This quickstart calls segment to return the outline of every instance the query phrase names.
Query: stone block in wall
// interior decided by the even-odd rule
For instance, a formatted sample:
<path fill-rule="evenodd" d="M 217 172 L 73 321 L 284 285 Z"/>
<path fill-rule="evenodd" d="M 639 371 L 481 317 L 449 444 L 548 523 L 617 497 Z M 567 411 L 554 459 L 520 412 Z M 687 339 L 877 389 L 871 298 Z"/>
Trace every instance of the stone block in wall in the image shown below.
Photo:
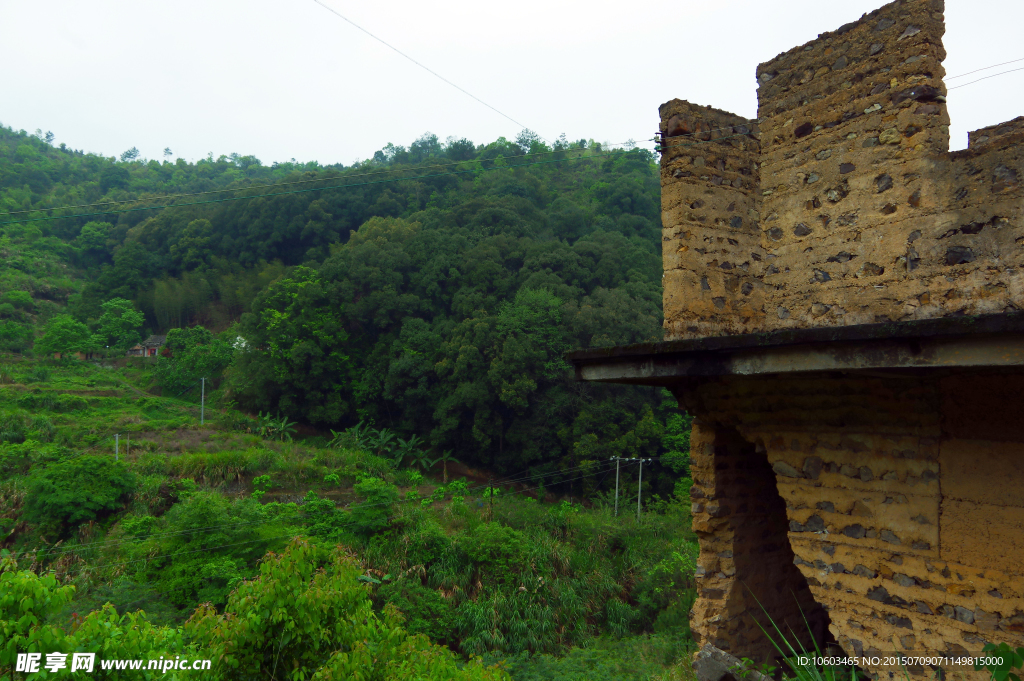
<path fill-rule="evenodd" d="M 754 670 L 734 656 L 706 643 L 700 649 L 694 659 L 693 667 L 697 681 L 771 681 L 771 678 Z"/>

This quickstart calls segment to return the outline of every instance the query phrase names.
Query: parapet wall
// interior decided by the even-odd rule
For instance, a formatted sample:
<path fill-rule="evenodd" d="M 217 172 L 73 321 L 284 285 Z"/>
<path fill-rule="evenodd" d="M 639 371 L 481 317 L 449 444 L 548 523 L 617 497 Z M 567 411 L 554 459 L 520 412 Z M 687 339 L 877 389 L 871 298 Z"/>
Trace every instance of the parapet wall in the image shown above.
<path fill-rule="evenodd" d="M 756 203 L 760 184 L 757 166 L 760 150 L 755 123 L 732 114 L 675 99 L 661 106 L 662 158 L 661 162 L 663 219 L 664 301 L 665 323 L 671 335 L 717 335 L 749 332 L 762 327 L 764 287 L 759 276 L 763 256 Z"/>
<path fill-rule="evenodd" d="M 1020 269 L 1024 264 L 1024 228 L 1019 181 L 1023 171 L 1024 118 L 971 133 L 969 150 L 949 154 L 949 119 L 945 104 L 942 0 L 899 0 L 757 67 L 759 120 L 742 124 L 752 132 L 741 139 L 701 140 L 693 127 L 679 124 L 688 117 L 711 126 L 735 126 L 736 116 L 674 100 L 661 108 L 664 155 L 662 161 L 666 331 L 670 339 L 792 328 L 845 325 L 1003 311 L 1024 306 Z M 723 172 L 709 172 L 708 160 L 751 169 L 735 188 Z M 747 212 L 741 225 L 732 228 L 734 212 L 724 211 L 730 204 Z M 745 267 L 737 273 L 722 269 L 725 264 Z M 691 167 L 700 157 L 704 171 Z M 689 207 L 703 200 L 702 211 Z"/>

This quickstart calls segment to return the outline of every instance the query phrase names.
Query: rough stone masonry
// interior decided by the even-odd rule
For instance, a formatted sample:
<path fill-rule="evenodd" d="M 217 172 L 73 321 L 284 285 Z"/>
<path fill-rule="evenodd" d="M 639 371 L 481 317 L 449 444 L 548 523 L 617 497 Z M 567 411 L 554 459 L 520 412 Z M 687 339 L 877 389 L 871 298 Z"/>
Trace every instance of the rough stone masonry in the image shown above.
<path fill-rule="evenodd" d="M 659 385 L 670 389 L 696 420 L 692 435 L 693 523 L 701 544 L 692 628 L 699 642 L 741 657 L 771 659 L 775 651 L 762 630 L 769 616 L 804 645 L 836 643 L 850 655 L 979 653 L 986 643 L 1024 644 L 1024 314 L 1024 220 L 1020 179 L 1024 169 L 1024 117 L 969 134 L 969 149 L 951 153 L 945 99 L 942 0 L 899 0 L 757 67 L 759 109 L 757 121 L 675 99 L 661 106 L 665 342 L 571 353 L 580 379 Z M 934 674 L 924 666 L 910 666 L 910 674 Z M 971 679 L 972 668 L 945 668 Z M 868 666 L 878 678 L 894 669 Z"/>
<path fill-rule="evenodd" d="M 675 100 L 661 107 L 665 296 L 665 326 L 670 339 L 808 326 L 845 325 L 1016 310 L 1024 297 L 1021 165 L 1024 119 L 970 133 L 970 148 L 951 154 L 942 67 L 944 26 L 941 0 L 896 2 L 757 67 L 759 121 Z"/>

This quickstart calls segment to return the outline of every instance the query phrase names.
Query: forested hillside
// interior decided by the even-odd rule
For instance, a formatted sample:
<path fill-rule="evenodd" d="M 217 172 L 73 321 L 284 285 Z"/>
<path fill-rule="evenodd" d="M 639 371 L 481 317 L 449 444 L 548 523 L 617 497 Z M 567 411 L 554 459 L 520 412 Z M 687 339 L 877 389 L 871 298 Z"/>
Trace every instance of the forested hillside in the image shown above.
<path fill-rule="evenodd" d="M 109 352 L 128 343 L 113 331 L 97 334 L 107 300 L 127 300 L 145 317 L 139 336 L 199 324 L 221 334 L 234 349 L 220 367 L 203 366 L 222 400 L 326 429 L 342 429 L 361 422 L 424 438 L 436 448 L 505 473 L 529 466 L 567 467 L 611 456 L 662 456 L 670 411 L 652 390 L 577 384 L 561 357 L 567 349 L 653 340 L 661 337 L 658 183 L 654 158 L 645 150 L 607 150 L 592 142 L 559 140 L 552 148 L 525 131 L 515 143 L 502 139 L 486 145 L 425 135 L 406 148 L 388 145 L 368 161 L 352 167 L 282 164 L 267 167 L 251 156 L 208 158 L 193 164 L 138 160 L 131 149 L 120 161 L 54 147 L 39 137 L 0 129 L 0 173 L 4 266 L 0 284 L 3 349 L 26 353 L 53 318 L 65 311 L 89 328 L 73 349 Z"/>
<path fill-rule="evenodd" d="M 655 160 L 646 150 L 605 148 L 588 140 L 547 146 L 529 134 L 485 145 L 425 135 L 406 148 L 391 145 L 353 167 L 262 163 L 237 155 L 187 164 L 141 160 L 132 149 L 117 160 L 51 146 L 47 137 L 0 128 L 0 634 L 0 678 L 43 678 L 14 670 L 18 653 L 92 650 L 102 658 L 213 658 L 213 679 L 365 678 L 370 679 L 677 679 L 686 675 L 696 544 L 689 528 L 688 419 L 662 390 L 577 383 L 562 355 L 570 349 L 659 339 L 661 330 L 658 189 Z M 127 357 L 125 353 L 153 333 L 166 337 L 156 357 Z M 614 463 L 612 457 L 646 457 L 641 485 L 637 460 Z M 185 678 L 176 669 L 139 678 Z"/>

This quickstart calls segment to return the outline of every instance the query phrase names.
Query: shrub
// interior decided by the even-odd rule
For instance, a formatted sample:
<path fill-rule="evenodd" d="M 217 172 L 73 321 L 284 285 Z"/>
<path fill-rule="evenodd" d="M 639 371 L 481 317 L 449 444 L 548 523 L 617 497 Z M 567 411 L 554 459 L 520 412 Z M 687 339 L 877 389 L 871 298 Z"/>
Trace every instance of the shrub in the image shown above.
<path fill-rule="evenodd" d="M 32 346 L 33 336 L 33 327 L 29 324 L 23 324 L 12 321 L 0 321 L 0 351 L 22 353 L 28 350 Z"/>
<path fill-rule="evenodd" d="M 451 601 L 443 597 L 438 591 L 424 587 L 420 584 L 404 579 L 380 587 L 376 598 L 383 603 L 389 603 L 397 608 L 406 618 L 405 627 L 411 634 L 425 634 L 434 642 L 451 645 L 455 643 L 454 620 L 454 612 Z"/>
<path fill-rule="evenodd" d="M 127 502 L 136 482 L 135 476 L 123 462 L 115 462 L 107 457 L 83 456 L 50 465 L 30 478 L 28 496 L 25 509 L 26 519 L 39 525 L 47 531 L 64 531 L 79 524 L 100 518 L 120 508 Z"/>
<path fill-rule="evenodd" d="M 412 565 L 418 565 L 429 566 L 440 560 L 445 551 L 450 549 L 452 541 L 441 526 L 435 520 L 425 520 L 408 534 L 408 542 L 406 546 L 408 562 Z"/>
<path fill-rule="evenodd" d="M 366 499 L 351 510 L 351 519 L 354 533 L 368 536 L 385 529 L 389 526 L 394 507 L 399 498 L 398 490 L 396 486 L 378 478 L 366 478 L 354 485 L 354 491 Z"/>
<path fill-rule="evenodd" d="M 528 544 L 525 535 L 521 532 L 494 522 L 480 524 L 470 535 L 462 538 L 462 545 L 469 558 L 482 574 L 494 581 L 505 582 L 512 580 L 513 576 L 520 571 L 525 564 Z"/>
<path fill-rule="evenodd" d="M 208 656 L 222 661 L 212 672 L 211 679 L 264 678 L 282 662 L 279 678 L 291 680 L 312 679 L 375 679 L 407 678 L 459 681 L 508 680 L 507 674 L 495 668 L 486 669 L 476 659 L 465 665 L 446 649 L 432 644 L 424 636 L 412 636 L 401 627 L 401 616 L 391 607 L 379 615 L 374 612 L 365 589 L 357 579 L 361 571 L 356 561 L 339 550 L 330 554 L 298 539 L 279 555 L 269 554 L 260 565 L 260 578 L 242 583 L 229 597 L 223 615 L 209 606 L 200 606 L 186 625 L 186 633 Z"/>

